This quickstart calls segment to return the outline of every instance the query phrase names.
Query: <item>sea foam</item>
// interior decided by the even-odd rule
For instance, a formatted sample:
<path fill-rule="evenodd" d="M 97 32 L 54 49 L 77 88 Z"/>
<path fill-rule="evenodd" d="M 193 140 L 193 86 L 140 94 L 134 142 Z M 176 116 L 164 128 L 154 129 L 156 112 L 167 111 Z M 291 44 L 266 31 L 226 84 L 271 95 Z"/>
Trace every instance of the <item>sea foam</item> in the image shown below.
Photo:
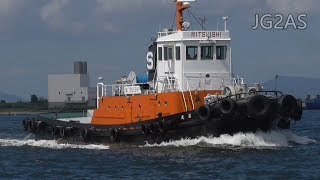
<path fill-rule="evenodd" d="M 16 139 L 0 139 L 0 145 L 1 147 L 16 146 L 27 146 L 38 147 L 54 149 L 90 149 L 99 150 L 110 149 L 110 147 L 106 145 L 86 144 L 84 145 L 72 144 L 58 143 L 57 141 L 53 140 L 40 140 L 26 139 L 22 140 Z"/>
<path fill-rule="evenodd" d="M 151 147 L 170 146 L 174 146 L 178 147 L 183 146 L 195 146 L 199 145 L 203 146 L 230 146 L 253 147 L 253 148 L 258 147 L 288 147 L 294 144 L 301 144 L 305 145 L 311 143 L 316 143 L 316 141 L 305 136 L 299 136 L 288 130 L 276 130 L 268 132 L 244 133 L 239 133 L 231 135 L 224 134 L 218 137 L 211 137 L 213 136 L 206 137 L 202 136 L 197 138 L 186 138 L 179 140 L 175 140 L 167 142 L 163 142 L 159 144 L 151 144 L 147 143 L 142 147 Z"/>

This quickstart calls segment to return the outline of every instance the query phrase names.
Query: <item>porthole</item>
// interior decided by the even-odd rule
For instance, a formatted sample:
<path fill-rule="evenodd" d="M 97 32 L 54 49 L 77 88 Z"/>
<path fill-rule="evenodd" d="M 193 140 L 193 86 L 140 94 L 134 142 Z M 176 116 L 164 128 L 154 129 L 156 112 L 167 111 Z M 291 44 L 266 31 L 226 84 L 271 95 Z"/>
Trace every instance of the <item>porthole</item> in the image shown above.
<path fill-rule="evenodd" d="M 161 102 L 159 100 L 158 102 L 158 106 L 161 106 Z"/>
<path fill-rule="evenodd" d="M 164 103 L 167 108 L 168 104 L 166 100 Z"/>

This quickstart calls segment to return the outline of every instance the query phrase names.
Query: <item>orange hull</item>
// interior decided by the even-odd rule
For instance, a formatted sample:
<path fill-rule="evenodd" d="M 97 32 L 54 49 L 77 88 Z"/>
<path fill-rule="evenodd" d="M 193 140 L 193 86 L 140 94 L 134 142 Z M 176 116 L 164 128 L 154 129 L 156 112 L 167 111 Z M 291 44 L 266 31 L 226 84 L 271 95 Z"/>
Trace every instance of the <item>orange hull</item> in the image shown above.
<path fill-rule="evenodd" d="M 184 92 L 184 98 L 183 97 L 182 92 L 170 92 L 157 94 L 153 94 L 137 96 L 111 96 L 103 97 L 100 101 L 100 105 L 99 109 L 95 110 L 94 115 L 91 122 L 92 125 L 124 125 L 126 124 L 140 122 L 162 118 L 165 120 L 165 117 L 190 111 L 197 109 L 204 104 L 204 97 L 208 94 L 219 94 L 223 93 L 219 90 L 202 90 L 200 91 L 191 91 L 191 97 L 189 92 Z M 183 102 L 185 97 L 186 104 Z"/>

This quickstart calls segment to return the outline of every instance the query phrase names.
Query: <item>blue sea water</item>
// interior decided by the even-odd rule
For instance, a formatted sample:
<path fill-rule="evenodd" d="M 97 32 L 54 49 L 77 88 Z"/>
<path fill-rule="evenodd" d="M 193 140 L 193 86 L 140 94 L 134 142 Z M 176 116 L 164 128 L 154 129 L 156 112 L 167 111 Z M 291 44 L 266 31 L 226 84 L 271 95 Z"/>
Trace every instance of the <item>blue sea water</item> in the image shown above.
<path fill-rule="evenodd" d="M 0 179 L 109 179 L 113 178 L 120 179 L 245 179 L 320 179 L 320 111 L 305 111 L 301 122 L 296 123 L 291 130 L 250 133 L 240 133 L 232 136 L 224 135 L 217 137 L 201 137 L 193 139 L 185 139 L 157 144 L 146 144 L 142 146 L 131 146 L 123 144 L 110 145 L 88 144 L 61 144 L 55 141 L 44 140 L 36 141 L 32 135 L 22 131 L 21 122 L 24 116 L 0 116 Z"/>

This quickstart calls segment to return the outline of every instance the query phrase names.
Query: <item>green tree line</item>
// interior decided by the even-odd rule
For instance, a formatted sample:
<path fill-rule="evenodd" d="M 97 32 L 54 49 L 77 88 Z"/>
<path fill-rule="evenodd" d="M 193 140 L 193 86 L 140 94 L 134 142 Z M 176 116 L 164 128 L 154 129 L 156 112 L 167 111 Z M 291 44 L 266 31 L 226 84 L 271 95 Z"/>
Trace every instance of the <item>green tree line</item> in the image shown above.
<path fill-rule="evenodd" d="M 30 100 L 29 102 L 25 102 L 19 101 L 15 103 L 9 103 L 4 100 L 0 100 L 0 110 L 37 110 L 47 110 L 48 108 L 48 100 L 42 97 L 37 96 L 36 94 L 32 94 L 31 96 L 30 94 Z"/>

